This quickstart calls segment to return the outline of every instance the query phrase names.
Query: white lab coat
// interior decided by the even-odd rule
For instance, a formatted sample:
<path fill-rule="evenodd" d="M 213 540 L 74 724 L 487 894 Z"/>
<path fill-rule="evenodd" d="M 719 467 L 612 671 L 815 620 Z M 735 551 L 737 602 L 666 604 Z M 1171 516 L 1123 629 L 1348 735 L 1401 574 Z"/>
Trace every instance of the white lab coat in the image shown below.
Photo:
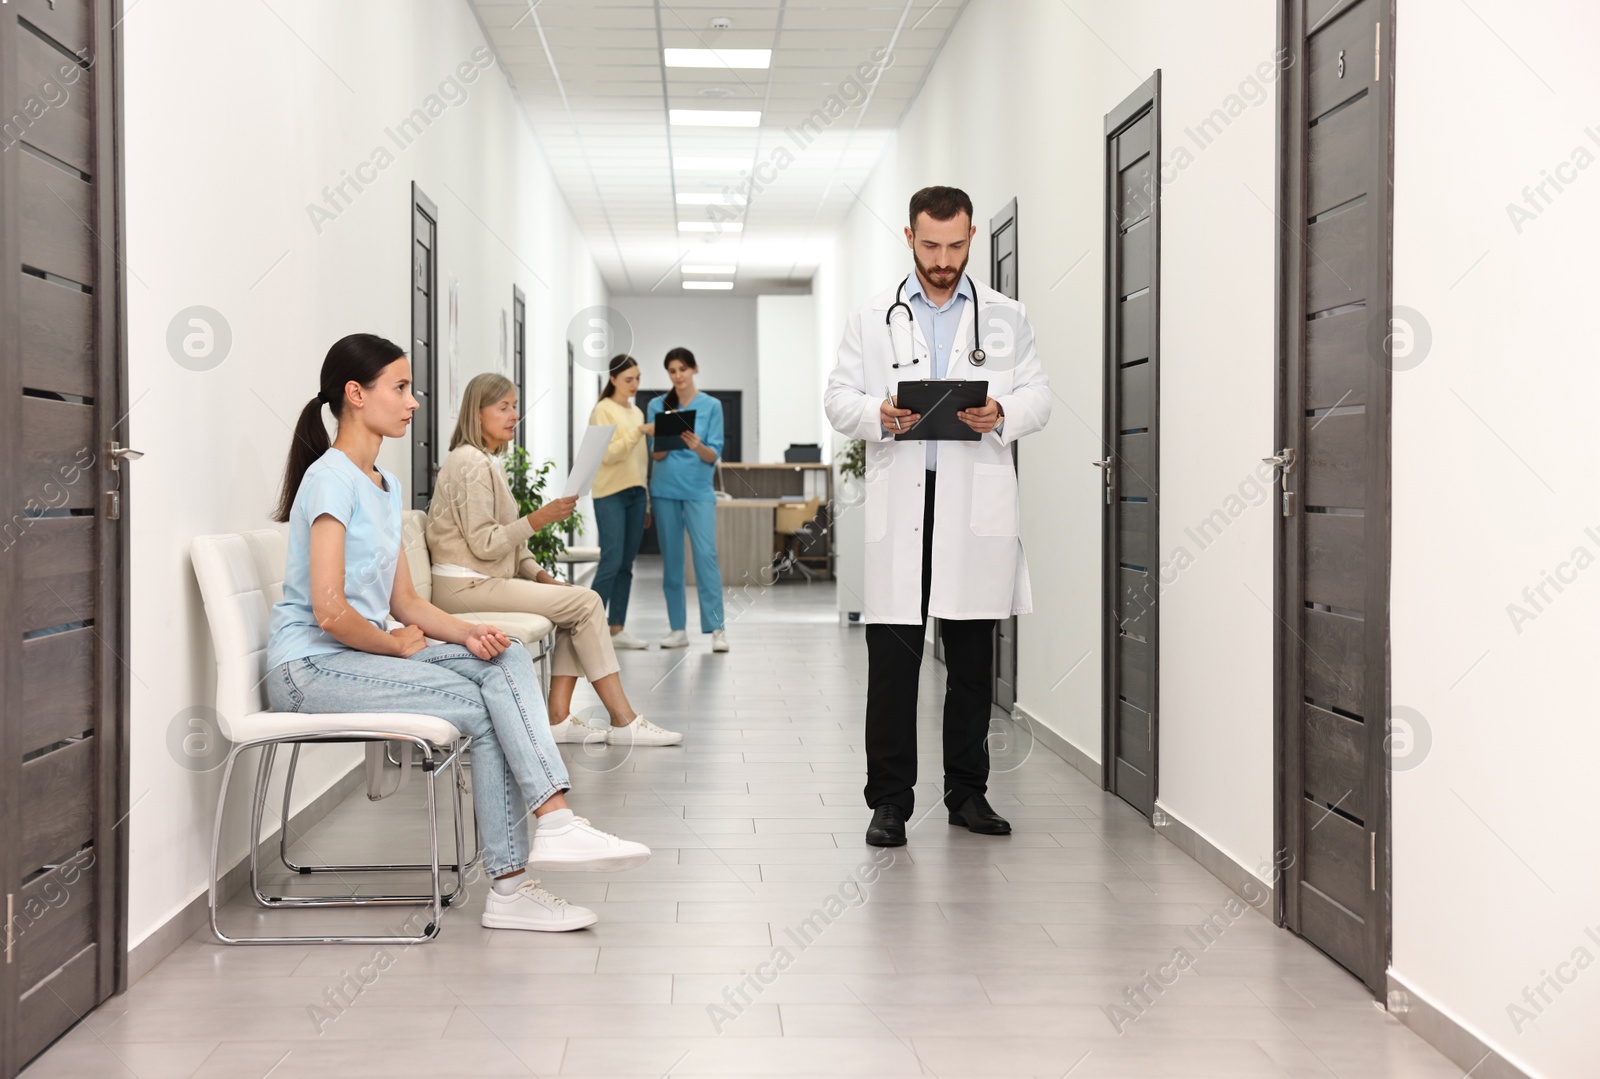
<path fill-rule="evenodd" d="M 1045 426 L 1050 416 L 1052 398 L 1022 305 L 974 281 L 978 304 L 965 303 L 945 377 L 989 381 L 989 393 L 1004 409 L 1003 429 L 985 434 L 980 440 L 939 443 L 929 615 L 953 619 L 999 619 L 1031 611 L 1031 589 L 1020 537 L 1017 477 L 1009 445 Z M 933 377 L 928 347 L 915 317 L 910 326 L 919 363 L 911 365 L 903 309 L 894 320 L 902 366 L 894 370 L 895 355 L 885 318 L 898 290 L 892 287 L 849 317 L 823 400 L 830 424 L 845 437 L 866 440 L 866 492 L 864 512 L 865 540 L 865 595 L 860 598 L 863 617 L 869 623 L 916 624 L 921 622 L 921 577 L 926 441 L 896 441 L 881 430 L 879 408 L 898 383 Z M 981 314 L 980 336 L 988 357 L 983 367 L 970 364 L 975 306 Z"/>

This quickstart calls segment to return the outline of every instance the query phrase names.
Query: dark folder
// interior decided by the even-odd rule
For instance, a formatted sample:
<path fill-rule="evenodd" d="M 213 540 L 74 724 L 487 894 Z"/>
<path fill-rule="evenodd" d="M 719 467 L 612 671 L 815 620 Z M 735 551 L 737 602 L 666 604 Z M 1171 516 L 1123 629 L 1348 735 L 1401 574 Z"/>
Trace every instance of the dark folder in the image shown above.
<path fill-rule="evenodd" d="M 983 407 L 987 399 L 988 382 L 983 380 L 936 379 L 900 382 L 895 405 L 921 415 L 921 419 L 912 430 L 894 435 L 896 440 L 978 441 L 983 437 L 959 419 L 957 413 L 967 409 Z"/>
<path fill-rule="evenodd" d="M 694 432 L 696 414 L 694 409 L 662 411 L 655 422 L 655 436 L 654 451 L 687 449 L 681 435 Z"/>

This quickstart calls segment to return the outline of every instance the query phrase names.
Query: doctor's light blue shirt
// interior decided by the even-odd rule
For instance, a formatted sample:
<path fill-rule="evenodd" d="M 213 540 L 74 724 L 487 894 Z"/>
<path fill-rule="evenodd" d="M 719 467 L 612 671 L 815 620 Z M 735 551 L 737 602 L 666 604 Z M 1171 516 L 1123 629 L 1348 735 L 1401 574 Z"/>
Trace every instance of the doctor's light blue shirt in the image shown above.
<path fill-rule="evenodd" d="M 974 303 L 975 299 L 969 277 L 963 273 L 955 293 L 943 306 L 935 307 L 925 294 L 921 280 L 913 270 L 906 280 L 906 301 L 915 315 L 925 342 L 929 345 L 931 370 L 928 377 L 942 379 L 947 376 L 950 355 L 956 344 L 956 337 L 966 303 Z M 925 442 L 926 456 L 926 470 L 937 470 L 938 441 Z"/>

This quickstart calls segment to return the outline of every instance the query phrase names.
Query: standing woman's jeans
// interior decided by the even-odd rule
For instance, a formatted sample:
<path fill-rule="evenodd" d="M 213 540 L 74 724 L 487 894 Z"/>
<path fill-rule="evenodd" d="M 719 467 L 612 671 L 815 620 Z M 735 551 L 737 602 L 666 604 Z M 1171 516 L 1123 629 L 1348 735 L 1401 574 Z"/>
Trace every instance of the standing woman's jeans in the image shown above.
<path fill-rule="evenodd" d="M 683 536 L 687 528 L 693 557 L 699 605 L 701 632 L 710 632 L 724 628 L 722 585 L 715 540 L 715 502 L 672 499 L 657 497 L 653 501 L 658 540 L 663 560 L 663 589 L 668 611 L 670 628 L 674 631 L 685 630 L 686 624 Z"/>
<path fill-rule="evenodd" d="M 609 625 L 624 626 L 631 592 L 634 563 L 642 541 L 648 494 L 643 486 L 635 486 L 593 500 L 599 534 L 601 555 L 592 587 L 606 606 Z"/>
<path fill-rule="evenodd" d="M 529 853 L 528 824 L 529 809 L 570 788 L 566 768 L 554 743 L 540 685 L 529 652 L 516 640 L 504 653 L 487 662 L 474 657 L 463 645 L 433 644 L 405 660 L 350 649 L 281 663 L 265 677 L 269 706 L 275 711 L 320 713 L 395 712 L 431 715 L 449 721 L 472 739 L 472 791 L 487 875 L 499 876 L 525 868 Z"/>

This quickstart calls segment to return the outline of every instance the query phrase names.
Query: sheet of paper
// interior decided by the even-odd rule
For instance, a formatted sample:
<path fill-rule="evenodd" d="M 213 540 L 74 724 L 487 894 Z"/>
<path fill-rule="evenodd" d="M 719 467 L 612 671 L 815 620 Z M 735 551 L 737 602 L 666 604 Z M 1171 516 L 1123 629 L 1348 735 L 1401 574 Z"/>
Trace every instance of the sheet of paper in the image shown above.
<path fill-rule="evenodd" d="M 589 494 L 607 449 L 616 429 L 615 425 L 588 426 L 576 452 L 572 470 L 560 497 L 585 496 Z"/>

